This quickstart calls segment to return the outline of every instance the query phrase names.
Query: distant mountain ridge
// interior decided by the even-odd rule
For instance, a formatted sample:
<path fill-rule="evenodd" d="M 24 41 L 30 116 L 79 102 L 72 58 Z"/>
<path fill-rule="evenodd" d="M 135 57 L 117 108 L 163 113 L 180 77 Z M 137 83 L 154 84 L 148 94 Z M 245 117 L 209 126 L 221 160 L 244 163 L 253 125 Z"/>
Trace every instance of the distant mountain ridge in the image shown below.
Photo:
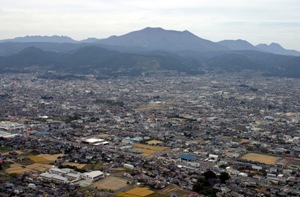
<path fill-rule="evenodd" d="M 245 40 L 239 39 L 237 40 L 227 40 L 219 41 L 218 44 L 225 46 L 231 49 L 232 50 L 257 50 L 257 48 L 247 41 Z"/>
<path fill-rule="evenodd" d="M 55 71 L 81 74 L 94 73 L 100 72 L 103 75 L 113 76 L 118 75 L 139 75 L 143 72 L 149 71 L 172 70 L 194 74 L 201 73 L 202 71 L 198 69 L 198 62 L 188 59 L 176 56 L 177 55 L 154 55 L 150 54 L 144 55 L 139 54 L 123 53 L 94 46 L 89 46 L 81 48 L 69 53 L 60 53 L 48 51 L 44 51 L 35 47 L 29 47 L 19 52 L 19 53 L 3 57 L 0 56 L 0 71 L 7 71 L 14 72 L 17 70 L 20 72 Z"/>
<path fill-rule="evenodd" d="M 106 46 L 106 48 L 114 49 L 138 51 L 152 51 L 183 52 L 210 52 L 219 51 L 242 50 L 249 50 L 262 51 L 276 54 L 285 55 L 300 56 L 300 52 L 295 50 L 288 50 L 276 43 L 271 43 L 270 45 L 262 44 L 255 46 L 245 40 L 237 39 L 239 40 L 225 40 L 218 42 L 214 42 L 201 38 L 186 30 L 184 31 L 166 30 L 159 27 L 156 28 L 148 27 L 141 30 L 134 31 L 120 36 L 111 36 L 105 39 L 89 38 L 79 41 L 78 41 L 66 36 L 28 36 L 11 39 L 0 40 L 0 55 L 7 55 L 18 52 L 27 47 L 30 42 L 32 46 L 40 47 L 42 42 L 43 43 L 77 44 L 96 45 Z M 16 43 L 16 51 L 11 43 L 8 48 L 4 46 L 8 42 Z M 52 46 L 49 50 L 60 51 L 60 47 L 54 50 Z M 18 43 L 23 43 L 28 45 L 18 45 Z M 63 45 L 62 48 L 66 48 Z M 45 47 L 42 49 L 48 49 Z"/>
<path fill-rule="evenodd" d="M 58 35 L 50 36 L 44 36 L 36 35 L 38 36 L 33 36 L 17 37 L 13 39 L 10 39 L 0 40 L 0 43 L 9 42 L 28 42 L 26 43 L 31 42 L 37 42 L 54 43 L 74 43 L 78 42 L 69 37 L 65 36 L 56 36 Z"/>
<path fill-rule="evenodd" d="M 232 50 L 250 50 L 261 51 L 276 54 L 283 55 L 300 56 L 300 52 L 295 50 L 292 50 L 284 49 L 280 44 L 276 43 L 271 43 L 270 45 L 264 44 L 260 44 L 255 46 L 245 40 L 237 39 L 239 40 L 224 40 L 217 43 L 221 45 L 227 47 Z"/>
<path fill-rule="evenodd" d="M 270 76 L 289 77 L 300 77 L 300 57 L 295 57 L 299 52 L 282 48 L 279 44 L 263 45 L 254 46 L 250 43 L 244 40 L 227 40 L 216 43 L 199 37 L 188 31 L 183 31 L 165 30 L 161 28 L 148 28 L 136 31 L 120 36 L 114 36 L 104 39 L 100 39 L 92 38 L 80 41 L 76 41 L 66 36 L 30 36 L 16 39 L 0 43 L 0 73 L 32 72 L 37 73 L 41 72 L 54 71 L 65 73 L 77 73 L 81 74 L 88 73 L 96 74 L 102 77 L 124 75 L 140 75 L 143 73 L 161 71 L 170 71 L 183 72 L 189 74 L 200 74 L 208 71 L 233 72 L 237 72 L 245 70 L 250 70 Z"/>
<path fill-rule="evenodd" d="M 224 51 L 228 50 L 228 48 L 217 44 L 211 41 L 203 39 L 195 35 L 188 31 L 183 31 L 165 30 L 161 28 L 152 28 L 148 27 L 138 31 L 131 32 L 127 34 L 120 36 L 112 36 L 106 39 L 99 40 L 98 43 L 109 45 L 122 46 L 133 47 L 140 48 L 146 50 L 151 50 L 174 51 L 195 51 L 199 52 L 210 51 Z"/>
<path fill-rule="evenodd" d="M 300 52 L 295 50 L 288 50 L 283 48 L 280 44 L 276 43 L 271 43 L 270 45 L 264 44 L 260 44 L 256 46 L 256 48 L 261 49 L 263 51 L 276 54 L 287 55 L 300 56 Z"/>

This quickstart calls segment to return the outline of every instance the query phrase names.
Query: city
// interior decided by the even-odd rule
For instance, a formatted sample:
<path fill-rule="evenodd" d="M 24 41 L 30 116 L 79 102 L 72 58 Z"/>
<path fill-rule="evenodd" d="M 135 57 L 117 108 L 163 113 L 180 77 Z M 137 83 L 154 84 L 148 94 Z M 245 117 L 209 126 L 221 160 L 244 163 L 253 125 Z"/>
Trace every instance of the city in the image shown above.
<path fill-rule="evenodd" d="M 0 196 L 179 196 L 200 196 L 205 195 L 228 196 L 300 196 L 300 124 L 299 120 L 300 104 L 300 79 L 288 78 L 265 77 L 253 72 L 207 72 L 201 75 L 188 75 L 174 71 L 162 71 L 157 73 L 132 77 L 122 76 L 100 80 L 92 74 L 83 76 L 77 79 L 45 79 L 36 74 L 1 74 L 0 79 L 0 120 L 0 162 L 1 166 Z"/>

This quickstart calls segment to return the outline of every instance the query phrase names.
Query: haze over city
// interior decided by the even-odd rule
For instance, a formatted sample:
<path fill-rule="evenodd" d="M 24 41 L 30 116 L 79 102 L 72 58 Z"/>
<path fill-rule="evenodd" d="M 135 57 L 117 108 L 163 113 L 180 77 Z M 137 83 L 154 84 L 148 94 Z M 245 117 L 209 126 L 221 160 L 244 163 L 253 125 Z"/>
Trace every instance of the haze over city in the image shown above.
<path fill-rule="evenodd" d="M 184 1 L 156 0 L 151 1 L 141 0 L 129 0 L 125 1 L 115 0 L 110 1 L 98 0 L 72 1 L 68 0 L 62 1 L 55 0 L 51 1 L 37 0 L 18 1 L 14 0 L 2 0 L 0 8 L 0 20 L 1 26 L 0 39 L 5 39 L 29 35 L 66 35 L 78 40 L 90 37 L 105 38 L 114 35 L 120 35 L 149 26 L 154 27 L 162 27 L 166 29 L 172 29 L 180 31 L 188 30 L 200 37 L 214 41 L 218 41 L 226 39 L 244 39 L 255 45 L 260 43 L 264 43 L 268 44 L 274 42 L 280 43 L 284 48 L 300 50 L 300 15 L 299 11 L 300 5 L 300 1 L 296 0 L 256 0 L 248 1 L 230 0 L 226 1 L 208 0 L 201 1 L 191 0 Z"/>

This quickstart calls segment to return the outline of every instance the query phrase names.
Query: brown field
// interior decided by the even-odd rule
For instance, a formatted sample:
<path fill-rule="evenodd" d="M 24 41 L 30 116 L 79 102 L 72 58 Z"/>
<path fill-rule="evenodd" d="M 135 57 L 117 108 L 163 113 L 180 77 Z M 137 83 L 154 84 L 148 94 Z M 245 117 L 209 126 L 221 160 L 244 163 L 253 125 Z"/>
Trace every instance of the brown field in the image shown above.
<path fill-rule="evenodd" d="M 115 191 L 127 186 L 127 184 L 128 180 L 122 178 L 110 176 L 110 177 L 105 178 L 101 180 L 97 181 L 94 183 L 93 183 L 91 187 L 98 189 L 104 189 L 111 190 Z"/>
<path fill-rule="evenodd" d="M 35 156 L 28 156 L 28 158 L 32 161 L 36 163 L 45 163 L 50 161 L 44 158 L 45 157 Z"/>
<path fill-rule="evenodd" d="M 16 150 L 18 151 L 12 151 L 18 154 L 19 155 L 24 154 L 22 153 L 24 152 L 20 151 Z M 7 152 L 0 153 L 2 154 L 0 155 L 5 155 L 5 156 L 10 154 L 11 151 Z"/>
<path fill-rule="evenodd" d="M 157 152 L 165 150 L 168 147 L 153 146 L 141 144 L 134 144 L 134 146 L 133 150 L 139 150 L 143 152 L 142 155 L 143 156 L 147 156 L 145 157 L 155 155 Z"/>
<path fill-rule="evenodd" d="M 32 156 L 28 156 L 30 160 L 31 160 L 36 163 L 50 163 L 55 161 L 55 159 L 56 161 L 58 157 L 61 157 L 65 155 L 63 154 L 57 154 L 53 155 L 47 154 L 39 154 L 41 155 Z"/>
<path fill-rule="evenodd" d="M 48 171 L 51 167 L 51 165 L 45 164 L 36 163 L 32 164 L 25 167 L 31 170 L 29 171 L 36 171 L 43 172 Z"/>
<path fill-rule="evenodd" d="M 135 197 L 144 197 L 148 196 L 155 193 L 153 192 L 155 191 L 152 191 L 147 188 L 143 187 L 144 188 L 137 187 L 132 189 L 131 189 L 125 192 L 121 192 L 117 193 L 117 196 L 126 197 L 130 197 L 128 196 Z"/>
<path fill-rule="evenodd" d="M 11 174 L 15 173 L 17 174 L 21 174 L 26 172 L 35 171 L 44 172 L 50 169 L 52 165 L 42 164 L 37 163 L 26 166 L 19 164 L 15 163 L 17 164 L 11 164 L 9 168 L 7 170 L 6 168 L 6 173 Z"/>
<path fill-rule="evenodd" d="M 281 158 L 272 156 L 262 154 L 250 153 L 247 154 L 243 155 L 240 159 L 244 160 L 257 162 L 266 164 L 271 165 L 277 164 L 275 163 Z"/>
<path fill-rule="evenodd" d="M 71 162 L 65 162 L 61 165 L 65 166 L 69 166 L 76 167 L 78 169 L 83 169 L 86 165 L 87 164 L 82 164 Z"/>
<path fill-rule="evenodd" d="M 41 155 L 36 155 L 42 157 L 46 159 L 51 162 L 55 162 L 53 161 L 57 160 L 58 157 L 62 157 L 65 155 L 63 154 L 56 154 L 52 155 L 48 154 L 39 154 Z"/>
<path fill-rule="evenodd" d="M 231 152 L 230 152 L 226 152 L 225 155 L 227 156 L 231 156 L 235 154 Z"/>
<path fill-rule="evenodd" d="M 187 196 L 192 192 L 186 191 L 182 189 L 178 186 L 174 184 L 171 184 L 169 185 L 163 189 L 159 191 L 161 192 L 160 193 L 170 196 L 173 192 L 173 194 L 177 194 L 181 196 Z"/>
<path fill-rule="evenodd" d="M 116 176 L 123 176 L 124 173 L 128 171 L 127 169 L 123 168 L 111 168 L 111 175 Z"/>
<path fill-rule="evenodd" d="M 20 164 L 11 164 L 9 168 L 7 170 L 6 168 L 6 173 L 11 174 L 15 173 L 16 174 L 22 174 L 22 173 L 30 171 L 30 170 Z"/>

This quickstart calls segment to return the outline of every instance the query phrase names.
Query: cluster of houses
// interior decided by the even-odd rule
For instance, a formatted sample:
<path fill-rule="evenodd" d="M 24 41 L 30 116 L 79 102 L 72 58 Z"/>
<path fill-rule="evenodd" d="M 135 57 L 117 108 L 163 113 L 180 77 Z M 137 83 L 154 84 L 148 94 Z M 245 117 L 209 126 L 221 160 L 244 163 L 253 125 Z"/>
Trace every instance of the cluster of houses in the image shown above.
<path fill-rule="evenodd" d="M 1 91 L 5 96 L 0 103 L 0 130 L 1 146 L 10 147 L 15 150 L 32 150 L 38 154 L 54 154 L 61 153 L 65 155 L 53 164 L 57 166 L 64 162 L 91 164 L 101 161 L 105 164 L 101 171 L 79 173 L 73 170 L 55 167 L 39 175 L 41 180 L 56 181 L 63 183 L 72 183 L 85 179 L 93 181 L 116 168 L 124 168 L 128 170 L 125 177 L 151 187 L 162 189 L 172 182 L 185 190 L 191 191 L 199 176 L 208 169 L 219 175 L 223 172 L 229 173 L 231 177 L 227 184 L 216 187 L 244 195 L 255 192 L 254 188 L 271 188 L 264 193 L 292 193 L 300 190 L 299 168 L 300 143 L 299 132 L 300 92 L 299 88 L 300 82 L 296 79 L 285 79 L 258 77 L 247 73 L 236 75 L 219 73 L 193 77 L 183 75 L 159 77 L 155 76 L 131 78 L 123 77 L 98 81 L 92 77 L 86 80 L 71 80 L 67 81 L 40 79 L 36 76 L 27 74 L 16 76 L 9 75 L 1 76 Z M 247 152 L 274 156 L 280 158 L 273 164 L 241 159 Z M 147 145 L 155 147 L 164 147 L 162 151 L 153 152 L 140 148 L 137 144 Z M 17 159 L 17 156 L 9 156 L 9 159 Z M 281 184 L 288 184 L 284 189 Z"/>

